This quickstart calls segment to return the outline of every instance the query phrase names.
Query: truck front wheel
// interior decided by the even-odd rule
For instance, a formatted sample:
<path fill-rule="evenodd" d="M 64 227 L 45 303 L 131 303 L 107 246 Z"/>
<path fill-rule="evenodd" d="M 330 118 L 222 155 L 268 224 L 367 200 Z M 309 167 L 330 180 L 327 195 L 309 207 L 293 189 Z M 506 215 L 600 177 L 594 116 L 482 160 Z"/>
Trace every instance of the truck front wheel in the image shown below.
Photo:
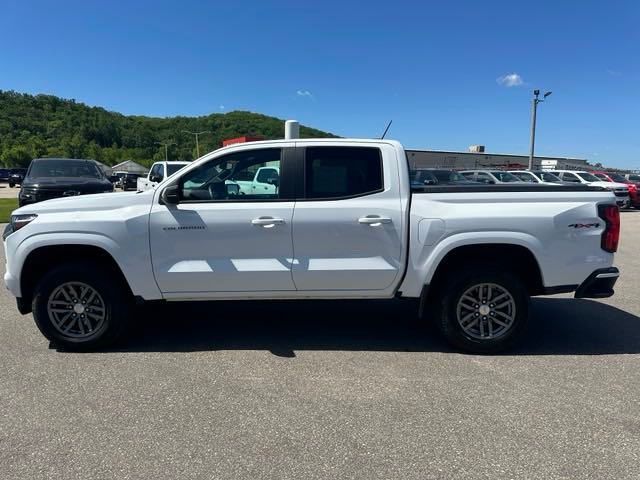
<path fill-rule="evenodd" d="M 130 298 L 114 276 L 105 273 L 103 269 L 81 264 L 71 264 L 55 268 L 42 278 L 34 292 L 32 307 L 35 321 L 42 334 L 56 346 L 69 350 L 82 351 L 99 349 L 111 344 L 121 334 L 126 323 L 131 303 Z"/>
<path fill-rule="evenodd" d="M 442 306 L 439 325 L 443 335 L 454 346 L 462 350 L 474 353 L 496 353 L 510 348 L 525 329 L 528 318 L 530 298 L 527 289 L 519 277 L 511 273 L 492 266 L 479 266 L 475 268 L 466 268 L 464 273 L 449 276 L 443 286 Z"/>

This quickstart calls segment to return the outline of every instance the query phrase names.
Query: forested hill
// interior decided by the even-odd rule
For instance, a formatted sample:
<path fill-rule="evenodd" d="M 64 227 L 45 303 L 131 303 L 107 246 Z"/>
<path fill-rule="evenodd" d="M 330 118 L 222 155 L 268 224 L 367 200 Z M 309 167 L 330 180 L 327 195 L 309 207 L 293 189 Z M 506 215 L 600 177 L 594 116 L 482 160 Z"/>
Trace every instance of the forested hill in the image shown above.
<path fill-rule="evenodd" d="M 0 162 L 8 167 L 27 165 L 32 158 L 43 157 L 91 158 L 111 165 L 131 159 L 148 166 L 154 161 L 164 159 L 164 148 L 154 142 L 176 142 L 169 149 L 169 160 L 191 160 L 195 158 L 195 138 L 182 131 L 211 131 L 200 136 L 200 155 L 219 147 L 223 139 L 249 135 L 261 136 L 267 139 L 284 138 L 284 120 L 251 112 L 235 111 L 199 117 L 158 118 L 142 116 L 128 116 L 49 95 L 32 95 L 0 90 Z M 301 137 L 324 137 L 333 135 L 314 129 L 301 126 Z"/>

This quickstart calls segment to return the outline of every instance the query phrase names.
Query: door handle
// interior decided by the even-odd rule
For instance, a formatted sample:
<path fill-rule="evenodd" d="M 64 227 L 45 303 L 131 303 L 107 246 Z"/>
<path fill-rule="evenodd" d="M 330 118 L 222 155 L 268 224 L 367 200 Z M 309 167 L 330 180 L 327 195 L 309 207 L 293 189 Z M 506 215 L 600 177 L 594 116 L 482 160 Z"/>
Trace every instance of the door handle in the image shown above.
<path fill-rule="evenodd" d="M 392 223 L 392 219 L 388 217 L 384 217 L 376 215 L 367 215 L 367 216 L 359 218 L 358 221 L 361 224 L 369 225 L 374 226 L 378 226 L 382 224 L 387 224 Z"/>
<path fill-rule="evenodd" d="M 251 221 L 252 225 L 261 226 L 268 228 L 272 227 L 276 225 L 284 224 L 285 222 L 282 218 L 267 217 L 258 217 Z"/>

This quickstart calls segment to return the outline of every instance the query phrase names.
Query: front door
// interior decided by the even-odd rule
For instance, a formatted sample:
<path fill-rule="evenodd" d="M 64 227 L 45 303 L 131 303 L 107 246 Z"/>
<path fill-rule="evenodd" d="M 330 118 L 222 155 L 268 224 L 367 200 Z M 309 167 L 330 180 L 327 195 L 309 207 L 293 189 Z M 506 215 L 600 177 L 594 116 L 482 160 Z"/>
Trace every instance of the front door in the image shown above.
<path fill-rule="evenodd" d="M 163 205 L 156 202 L 152 209 L 150 223 L 150 237 L 153 269 L 159 288 L 166 297 L 206 297 L 219 292 L 245 293 L 295 290 L 290 270 L 293 256 L 292 238 L 293 195 L 289 193 L 288 178 L 283 175 L 282 184 L 267 193 L 243 194 L 235 180 L 254 175 L 260 167 L 267 165 L 280 166 L 287 148 L 266 148 L 262 149 L 246 149 L 214 158 L 196 168 L 189 170 L 177 179 L 181 199 L 179 205 Z"/>
<path fill-rule="evenodd" d="M 329 147 L 319 145 L 305 148 L 304 157 L 304 195 L 296 203 L 293 221 L 293 238 L 295 253 L 293 276 L 298 291 L 334 291 L 343 292 L 369 291 L 386 295 L 385 290 L 392 289 L 402 268 L 403 256 L 403 221 L 401 199 L 399 189 L 397 162 L 394 148 L 365 146 Z M 390 161 L 383 163 L 382 155 L 388 155 Z"/>

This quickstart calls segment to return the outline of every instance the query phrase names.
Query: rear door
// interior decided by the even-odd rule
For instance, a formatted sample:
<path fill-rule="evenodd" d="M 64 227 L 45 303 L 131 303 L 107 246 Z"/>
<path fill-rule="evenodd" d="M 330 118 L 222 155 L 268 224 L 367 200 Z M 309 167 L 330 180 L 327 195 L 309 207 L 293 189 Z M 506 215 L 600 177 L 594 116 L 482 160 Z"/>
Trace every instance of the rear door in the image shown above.
<path fill-rule="evenodd" d="M 298 291 L 339 292 L 343 296 L 348 292 L 368 291 L 373 292 L 391 291 L 402 268 L 403 220 L 399 186 L 398 160 L 395 149 L 385 144 L 356 144 L 348 146 L 325 146 L 321 143 L 298 149 L 299 175 L 303 180 L 300 184 L 293 220 L 294 261 L 292 268 L 294 282 Z"/>

